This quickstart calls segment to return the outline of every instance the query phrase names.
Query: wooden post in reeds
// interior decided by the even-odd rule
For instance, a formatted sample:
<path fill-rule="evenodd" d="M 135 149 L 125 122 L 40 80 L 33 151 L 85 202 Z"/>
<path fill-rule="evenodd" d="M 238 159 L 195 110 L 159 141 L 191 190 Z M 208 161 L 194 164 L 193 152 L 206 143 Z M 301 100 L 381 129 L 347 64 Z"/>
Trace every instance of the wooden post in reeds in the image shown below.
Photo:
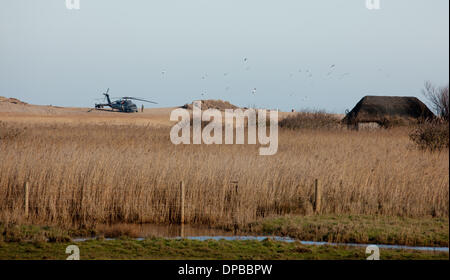
<path fill-rule="evenodd" d="M 29 183 L 27 182 L 25 182 L 24 187 L 24 213 L 26 219 L 28 217 L 29 207 Z"/>
<path fill-rule="evenodd" d="M 321 206 L 321 188 L 318 179 L 315 179 L 314 184 L 314 203 L 313 207 L 314 209 L 314 213 L 318 214 L 319 212 L 320 214 Z"/>
<path fill-rule="evenodd" d="M 181 181 L 180 184 L 180 193 L 181 191 L 180 200 L 180 226 L 181 224 L 180 235 L 182 237 L 184 237 L 184 230 L 185 212 L 185 186 L 183 181 Z"/>
<path fill-rule="evenodd" d="M 238 217 L 239 199 L 239 184 L 236 180 L 235 191 L 234 189 L 233 207 L 232 215 L 234 226 L 235 231 L 237 230 L 238 224 Z"/>

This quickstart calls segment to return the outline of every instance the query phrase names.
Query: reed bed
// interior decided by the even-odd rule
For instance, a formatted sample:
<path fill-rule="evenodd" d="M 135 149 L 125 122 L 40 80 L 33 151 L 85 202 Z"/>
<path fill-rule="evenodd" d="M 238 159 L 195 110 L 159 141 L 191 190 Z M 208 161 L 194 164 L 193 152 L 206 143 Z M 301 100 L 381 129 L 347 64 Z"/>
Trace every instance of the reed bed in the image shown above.
<path fill-rule="evenodd" d="M 314 179 L 318 179 L 322 186 L 322 214 L 357 214 L 408 217 L 448 217 L 449 205 L 449 149 L 438 152 L 418 151 L 410 141 L 405 128 L 374 131 L 323 130 L 319 129 L 280 130 L 278 154 L 271 156 L 259 156 L 258 145 L 175 145 L 170 142 L 169 128 L 131 125 L 85 124 L 60 124 L 36 123 L 25 129 L 24 124 L 11 123 L 3 125 L 0 140 L 0 223 L 14 223 L 55 224 L 65 227 L 92 227 L 106 223 L 177 223 L 180 218 L 180 180 L 186 185 L 185 222 L 191 224 L 203 224 L 228 227 L 232 225 L 249 223 L 259 218 L 272 215 L 295 214 L 307 215 L 312 213 L 313 187 Z M 30 182 L 29 216 L 24 218 L 24 182 Z"/>

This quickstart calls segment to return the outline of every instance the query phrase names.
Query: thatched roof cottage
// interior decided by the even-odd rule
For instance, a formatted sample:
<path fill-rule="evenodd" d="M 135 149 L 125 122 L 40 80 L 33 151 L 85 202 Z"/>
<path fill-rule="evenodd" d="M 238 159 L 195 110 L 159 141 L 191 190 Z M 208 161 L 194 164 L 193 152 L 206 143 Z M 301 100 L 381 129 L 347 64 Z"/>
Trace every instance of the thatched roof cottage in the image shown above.
<path fill-rule="evenodd" d="M 425 104 L 415 97 L 383 96 L 366 96 L 361 99 L 351 111 L 347 113 L 343 121 L 348 125 L 358 129 L 362 126 L 369 124 L 374 124 L 378 126 L 388 126 L 397 123 L 408 123 L 412 121 L 416 121 L 422 119 L 430 119 L 436 117 Z"/>

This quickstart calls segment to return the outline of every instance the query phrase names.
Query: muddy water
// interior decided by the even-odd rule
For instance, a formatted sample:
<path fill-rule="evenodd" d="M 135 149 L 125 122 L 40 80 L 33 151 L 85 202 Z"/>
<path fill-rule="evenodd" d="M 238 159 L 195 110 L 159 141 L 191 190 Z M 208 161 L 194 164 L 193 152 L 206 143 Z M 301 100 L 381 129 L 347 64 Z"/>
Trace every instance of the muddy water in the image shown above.
<path fill-rule="evenodd" d="M 204 226 L 178 225 L 161 225 L 147 224 L 139 225 L 140 237 L 150 237 L 152 236 L 157 237 L 174 238 L 191 236 L 189 237 L 202 236 L 234 236 L 233 232 L 218 229 L 214 229 L 209 227 Z"/>

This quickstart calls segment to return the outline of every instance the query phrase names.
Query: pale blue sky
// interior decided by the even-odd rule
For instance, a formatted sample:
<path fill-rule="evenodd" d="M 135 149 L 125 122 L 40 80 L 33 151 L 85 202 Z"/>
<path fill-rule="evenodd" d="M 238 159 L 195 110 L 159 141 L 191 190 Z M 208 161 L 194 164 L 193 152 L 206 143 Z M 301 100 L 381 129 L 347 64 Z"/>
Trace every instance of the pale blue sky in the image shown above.
<path fill-rule="evenodd" d="M 111 96 L 139 96 L 157 101 L 162 106 L 176 106 L 198 99 L 224 99 L 241 106 L 258 106 L 285 110 L 307 108 L 323 109 L 339 113 L 353 106 L 363 95 L 409 95 L 421 97 L 420 91 L 426 79 L 441 85 L 448 84 L 449 73 L 449 0 L 381 0 L 381 10 L 367 10 L 364 0 L 157 0 L 81 0 L 81 10 L 66 10 L 65 0 L 2 0 L 0 5 L 0 95 L 19 98 L 29 103 L 90 107 L 106 88 L 111 88 Z"/>

